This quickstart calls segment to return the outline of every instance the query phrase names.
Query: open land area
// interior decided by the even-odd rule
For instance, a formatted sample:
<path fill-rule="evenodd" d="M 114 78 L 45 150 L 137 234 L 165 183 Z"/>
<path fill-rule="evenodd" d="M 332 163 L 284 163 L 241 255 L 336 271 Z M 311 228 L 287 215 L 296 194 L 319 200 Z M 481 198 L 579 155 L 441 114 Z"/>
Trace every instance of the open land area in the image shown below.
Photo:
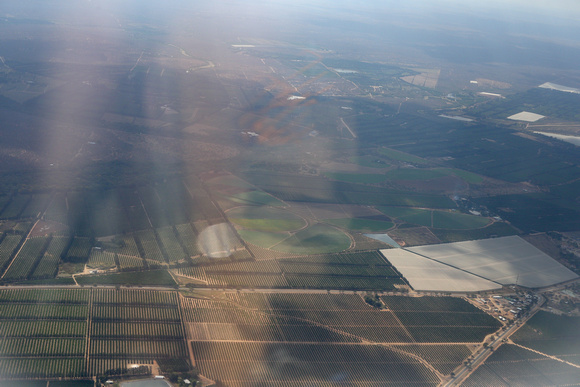
<path fill-rule="evenodd" d="M 575 143 L 580 130 L 578 26 L 570 9 L 564 14 L 533 3 L 525 13 L 501 9 L 518 20 L 513 22 L 482 4 L 473 11 L 447 0 L 436 9 L 420 0 L 395 5 L 364 2 L 245 2 L 177 1 L 166 4 L 128 0 L 91 2 L 5 0 L 0 13 L 0 386 L 102 386 L 135 379 L 164 380 L 173 386 L 235 387 L 340 386 L 570 385 L 578 381 L 580 342 L 578 338 L 580 251 L 580 149 Z"/>

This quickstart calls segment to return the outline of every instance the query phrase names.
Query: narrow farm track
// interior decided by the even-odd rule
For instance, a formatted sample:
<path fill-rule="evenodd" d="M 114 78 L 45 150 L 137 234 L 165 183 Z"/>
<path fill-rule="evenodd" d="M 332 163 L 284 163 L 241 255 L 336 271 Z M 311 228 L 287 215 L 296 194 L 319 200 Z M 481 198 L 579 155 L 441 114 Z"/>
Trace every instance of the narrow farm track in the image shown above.
<path fill-rule="evenodd" d="M 85 337 L 86 342 L 85 355 L 86 367 L 86 371 L 88 375 L 90 372 L 90 355 L 91 325 L 92 317 L 93 295 L 93 290 L 91 290 L 89 296 L 88 311 L 87 320 L 86 339 Z"/>
<path fill-rule="evenodd" d="M 580 365 L 572 363 L 562 359 L 533 349 L 516 343 L 510 341 L 510 344 L 530 351 L 546 357 L 566 364 L 573 367 L 580 369 Z"/>

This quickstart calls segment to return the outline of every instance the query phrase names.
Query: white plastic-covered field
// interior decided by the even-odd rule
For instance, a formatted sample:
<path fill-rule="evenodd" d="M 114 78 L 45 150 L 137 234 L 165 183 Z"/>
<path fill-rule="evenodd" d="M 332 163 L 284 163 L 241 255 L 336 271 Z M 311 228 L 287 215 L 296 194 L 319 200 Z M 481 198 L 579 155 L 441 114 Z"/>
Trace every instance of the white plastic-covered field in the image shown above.
<path fill-rule="evenodd" d="M 515 120 L 529 122 L 535 122 L 545 117 L 545 116 L 538 114 L 530 112 L 524 111 L 521 112 L 513 115 L 506 117 L 511 120 Z"/>
<path fill-rule="evenodd" d="M 497 289 L 501 289 L 501 285 L 458 269 L 421 256 L 409 251 L 402 249 L 386 249 L 380 251 L 389 261 L 407 280 L 413 289 L 421 291 L 454 292 L 468 292 L 487 291 Z"/>
<path fill-rule="evenodd" d="M 577 275 L 541 251 L 518 236 L 510 236 L 500 238 L 413 247 L 405 250 L 476 275 L 504 285 L 516 284 L 524 287 L 535 288 L 549 286 L 577 278 Z"/>

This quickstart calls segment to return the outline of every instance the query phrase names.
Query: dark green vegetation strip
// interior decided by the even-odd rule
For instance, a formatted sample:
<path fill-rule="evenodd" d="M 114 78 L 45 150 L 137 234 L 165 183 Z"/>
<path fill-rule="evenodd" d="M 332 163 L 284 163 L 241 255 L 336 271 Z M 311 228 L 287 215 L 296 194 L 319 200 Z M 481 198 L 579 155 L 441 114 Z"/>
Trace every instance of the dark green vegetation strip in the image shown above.
<path fill-rule="evenodd" d="M 460 230 L 479 229 L 489 224 L 490 220 L 487 218 L 455 212 L 451 212 L 411 208 L 382 206 L 377 208 L 382 212 L 391 217 L 396 218 L 405 222 L 439 229 Z"/>
<path fill-rule="evenodd" d="M 456 208 L 455 204 L 450 198 L 440 195 L 419 194 L 412 192 L 399 191 L 374 186 L 351 183 L 324 180 L 319 178 L 293 175 L 282 175 L 277 173 L 258 172 L 244 175 L 245 178 L 275 196 L 286 201 L 295 201 L 321 203 L 355 204 L 370 205 L 401 206 L 433 208 Z"/>
<path fill-rule="evenodd" d="M 441 242 L 455 242 L 469 240 L 485 239 L 488 238 L 505 236 L 516 235 L 520 233 L 520 232 L 510 225 L 502 222 L 497 222 L 487 227 L 471 230 L 456 230 L 434 229 L 430 229 Z"/>
<path fill-rule="evenodd" d="M 434 211 L 433 214 L 433 228 L 454 229 L 475 229 L 483 227 L 490 223 L 489 219 L 483 217 L 452 212 Z"/>
<path fill-rule="evenodd" d="M 77 282 L 81 285 L 116 285 L 139 286 L 175 286 L 175 282 L 167 270 L 155 270 L 151 271 L 146 271 L 111 274 L 76 276 Z"/>
<path fill-rule="evenodd" d="M 574 180 L 580 177 L 580 170 L 577 163 L 570 163 L 570 160 L 577 160 L 579 150 L 573 146 L 559 143 L 555 146 L 516 136 L 513 131 L 504 128 L 486 125 L 455 122 L 438 117 L 407 114 L 401 114 L 386 118 L 380 115 L 372 116 L 353 116 L 348 123 L 357 133 L 362 141 L 373 144 L 383 144 L 400 151 L 427 158 L 446 158 L 448 165 L 486 176 L 514 182 L 527 181 L 537 184 L 556 184 Z"/>

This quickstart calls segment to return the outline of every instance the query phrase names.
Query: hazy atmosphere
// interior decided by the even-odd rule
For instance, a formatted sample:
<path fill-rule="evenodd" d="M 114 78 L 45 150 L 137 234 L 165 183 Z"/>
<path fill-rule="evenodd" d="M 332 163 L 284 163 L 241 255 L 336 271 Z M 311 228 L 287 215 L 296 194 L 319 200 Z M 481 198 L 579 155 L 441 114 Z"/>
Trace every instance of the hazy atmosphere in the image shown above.
<path fill-rule="evenodd" d="M 576 1 L 309 1 L 3 0 L 0 11 L 0 386 L 210 386 L 223 387 L 576 385 L 580 379 L 580 89 L 580 4 Z"/>

